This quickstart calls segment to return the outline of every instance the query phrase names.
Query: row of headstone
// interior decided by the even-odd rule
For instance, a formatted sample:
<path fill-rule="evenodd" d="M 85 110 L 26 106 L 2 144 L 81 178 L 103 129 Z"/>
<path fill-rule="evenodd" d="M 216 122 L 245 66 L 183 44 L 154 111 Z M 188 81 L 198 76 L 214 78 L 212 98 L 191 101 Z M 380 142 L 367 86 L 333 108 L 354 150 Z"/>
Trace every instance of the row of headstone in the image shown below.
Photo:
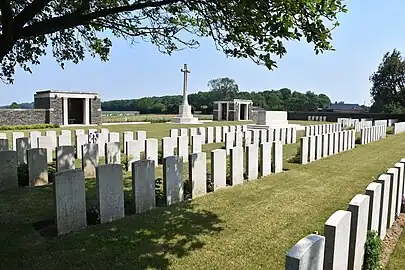
<path fill-rule="evenodd" d="M 384 174 L 380 175 L 377 180 L 369 184 L 366 189 L 365 195 L 361 194 L 356 195 L 350 202 L 347 210 L 339 210 L 329 217 L 324 226 L 324 236 L 311 234 L 302 239 L 287 253 L 285 269 L 294 270 L 332 270 L 349 269 L 362 270 L 365 244 L 368 230 L 377 232 L 381 239 L 385 238 L 387 229 L 392 227 L 396 217 L 400 214 L 402 201 L 404 193 L 404 173 L 405 159 L 402 159 L 397 163 Z"/>
<path fill-rule="evenodd" d="M 345 118 L 337 118 L 337 123 L 341 124 L 343 128 L 349 128 L 354 127 L 356 123 L 360 122 L 360 120 L 359 119 Z"/>
<path fill-rule="evenodd" d="M 308 162 L 312 162 L 328 156 L 332 155 L 351 149 L 355 148 L 355 130 L 343 130 L 345 131 L 336 132 L 313 136 L 305 137 L 300 137 L 300 164 L 307 164 Z"/>
<path fill-rule="evenodd" d="M 383 125 L 385 125 L 387 128 L 388 124 L 388 120 L 374 120 L 374 126 Z"/>
<path fill-rule="evenodd" d="M 356 125 L 354 127 L 356 132 L 360 132 L 362 128 L 372 127 L 373 125 L 373 121 L 360 121 L 354 124 Z"/>
<path fill-rule="evenodd" d="M 67 169 L 56 173 L 54 187 L 57 231 L 59 235 L 83 229 L 87 226 L 86 214 L 85 176 L 83 170 Z M 122 166 L 118 164 L 95 165 L 95 171 L 97 191 L 97 211 L 101 223 L 110 222 L 124 217 L 124 199 Z M 132 207 L 136 213 L 144 212 L 156 207 L 155 191 L 156 165 L 154 160 L 146 159 L 132 162 Z M 259 152 L 259 145 L 248 145 L 246 153 L 246 173 L 248 180 L 258 179 L 259 168 L 262 176 L 282 171 L 282 142 L 275 142 L 273 146 L 269 143 L 261 143 Z M 163 159 L 163 181 L 164 199 L 167 206 L 184 200 L 183 173 L 183 162 L 180 156 L 168 156 Z M 189 178 L 191 185 L 191 197 L 194 198 L 205 195 L 207 191 L 207 157 L 205 152 L 189 154 Z M 211 151 L 211 174 L 214 192 L 227 186 L 227 159 L 225 150 L 221 149 Z M 244 152 L 242 147 L 236 147 L 231 150 L 230 186 L 238 185 L 244 183 Z"/>
<path fill-rule="evenodd" d="M 308 121 L 327 121 L 327 117 L 325 116 L 308 116 Z"/>
<path fill-rule="evenodd" d="M 362 128 L 360 132 L 361 134 L 361 144 L 366 144 L 382 139 L 386 137 L 386 133 L 387 127 L 384 125 L 377 125 L 379 126 L 374 126 L 363 128 Z"/>
<path fill-rule="evenodd" d="M 396 122 L 398 123 L 394 123 L 394 134 L 398 134 L 404 132 L 405 132 L 405 122 Z"/>
<path fill-rule="evenodd" d="M 286 128 L 262 129 L 251 129 L 244 132 L 229 132 L 225 133 L 225 147 L 227 151 L 227 154 L 229 154 L 231 148 L 240 146 L 241 147 L 245 147 L 251 144 L 259 145 L 261 143 L 269 142 L 271 143 L 276 142 L 280 142 L 283 144 L 287 144 L 296 143 L 296 127 L 288 127 Z"/>
<path fill-rule="evenodd" d="M 246 125 L 238 125 L 234 126 L 225 126 L 203 127 L 196 127 L 176 129 L 169 129 L 169 137 L 176 138 L 182 136 L 188 136 L 190 144 L 192 136 L 201 135 L 203 144 L 218 143 L 225 142 L 225 133 L 230 132 L 244 132 L 248 129 Z"/>
<path fill-rule="evenodd" d="M 332 123 L 334 124 L 329 124 L 313 125 L 309 125 L 305 126 L 305 136 L 309 136 L 320 135 L 329 133 L 334 132 L 338 132 L 342 130 L 342 125 L 338 123 Z"/>
<path fill-rule="evenodd" d="M 394 124 L 398 122 L 398 119 L 388 119 L 388 123 L 387 126 L 390 127 L 394 125 Z"/>

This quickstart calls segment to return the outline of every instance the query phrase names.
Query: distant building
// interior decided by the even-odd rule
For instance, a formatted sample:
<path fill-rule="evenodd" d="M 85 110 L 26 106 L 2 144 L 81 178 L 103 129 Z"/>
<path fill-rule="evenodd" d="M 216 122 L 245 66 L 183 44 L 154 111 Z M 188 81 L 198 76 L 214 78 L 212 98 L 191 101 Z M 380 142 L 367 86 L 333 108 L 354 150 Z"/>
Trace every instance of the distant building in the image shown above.
<path fill-rule="evenodd" d="M 357 104 L 350 104 L 339 102 L 340 103 L 336 102 L 331 104 L 325 110 L 325 111 L 330 112 L 335 112 L 354 113 L 362 113 L 366 111 L 359 105 Z"/>

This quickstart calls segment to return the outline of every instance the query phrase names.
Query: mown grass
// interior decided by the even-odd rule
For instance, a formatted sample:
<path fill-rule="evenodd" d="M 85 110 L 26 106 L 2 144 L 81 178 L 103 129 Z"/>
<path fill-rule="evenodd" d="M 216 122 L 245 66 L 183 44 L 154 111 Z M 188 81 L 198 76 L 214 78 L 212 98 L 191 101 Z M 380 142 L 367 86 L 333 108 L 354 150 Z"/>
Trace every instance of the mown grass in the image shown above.
<path fill-rule="evenodd" d="M 162 123 L 166 122 L 171 121 L 172 118 L 176 116 L 177 115 L 152 114 L 148 114 L 134 115 L 128 114 L 128 116 L 125 112 L 121 112 L 118 114 L 106 115 L 102 115 L 102 119 L 103 123 L 130 122 L 143 122 Z M 200 120 L 211 120 L 213 119 L 213 115 L 209 115 L 195 114 L 194 116 L 196 117 Z"/>
<path fill-rule="evenodd" d="M 284 162 L 284 172 L 234 187 L 219 191 L 197 199 L 168 207 L 160 207 L 147 213 L 133 215 L 127 206 L 131 200 L 129 181 L 129 175 L 125 176 L 127 217 L 114 223 L 92 226 L 80 232 L 60 237 L 47 237 L 47 230 L 52 230 L 53 210 L 52 187 L 22 188 L 0 193 L 0 269 L 170 269 L 284 269 L 285 252 L 301 238 L 314 231 L 322 233 L 324 221 L 337 209 L 346 209 L 348 203 L 355 194 L 364 192 L 366 187 L 374 177 L 383 172 L 404 156 L 405 134 L 400 134 L 339 154 L 305 165 Z M 94 179 L 86 182 L 88 206 L 90 208 L 95 198 Z M 149 125 L 148 137 L 167 134 L 168 126 L 164 131 L 158 126 Z M 295 155 L 298 144 L 284 146 L 284 159 Z M 204 150 L 209 152 L 211 146 L 205 146 Z M 133 126 L 144 130 L 146 127 Z M 128 126 L 124 126 L 122 130 L 128 130 Z"/>

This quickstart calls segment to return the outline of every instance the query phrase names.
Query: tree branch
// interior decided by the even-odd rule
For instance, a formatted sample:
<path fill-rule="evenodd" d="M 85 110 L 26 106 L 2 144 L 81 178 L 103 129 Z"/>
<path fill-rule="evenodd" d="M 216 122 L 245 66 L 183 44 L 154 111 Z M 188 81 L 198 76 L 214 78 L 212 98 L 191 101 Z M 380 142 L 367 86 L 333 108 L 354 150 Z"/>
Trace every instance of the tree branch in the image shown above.
<path fill-rule="evenodd" d="M 93 12 L 86 14 L 79 14 L 74 12 L 70 14 L 42 21 L 29 26 L 23 28 L 19 34 L 18 32 L 18 39 L 41 35 L 44 35 L 56 32 L 65 29 L 73 28 L 77 26 L 90 24 L 92 20 L 110 15 L 124 12 L 128 12 L 148 8 L 154 8 L 172 4 L 184 1 L 182 0 L 163 0 L 155 2 L 149 1 L 137 3 L 130 5 L 104 9 Z"/>
<path fill-rule="evenodd" d="M 0 39 L 8 41 L 12 41 L 12 14 L 11 9 L 10 0 L 1 0 L 0 3 L 1 16 L 2 30 L 2 34 L 0 37 Z"/>
<path fill-rule="evenodd" d="M 18 29 L 24 27 L 24 25 L 28 22 L 46 6 L 51 0 L 35 0 L 32 2 L 21 11 L 13 20 L 13 28 L 18 31 Z"/>

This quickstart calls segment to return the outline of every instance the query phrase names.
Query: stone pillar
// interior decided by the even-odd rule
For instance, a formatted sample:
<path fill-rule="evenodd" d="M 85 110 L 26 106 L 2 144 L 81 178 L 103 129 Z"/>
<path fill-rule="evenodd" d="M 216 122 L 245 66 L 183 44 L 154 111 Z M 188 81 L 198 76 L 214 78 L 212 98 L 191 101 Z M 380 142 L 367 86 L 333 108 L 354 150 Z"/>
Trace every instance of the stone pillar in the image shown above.
<path fill-rule="evenodd" d="M 90 117 L 89 112 L 90 114 L 89 102 L 89 98 L 85 98 L 84 101 L 84 108 L 83 115 L 84 119 L 83 119 L 84 121 L 82 122 L 86 125 L 89 125 L 90 123 Z"/>

